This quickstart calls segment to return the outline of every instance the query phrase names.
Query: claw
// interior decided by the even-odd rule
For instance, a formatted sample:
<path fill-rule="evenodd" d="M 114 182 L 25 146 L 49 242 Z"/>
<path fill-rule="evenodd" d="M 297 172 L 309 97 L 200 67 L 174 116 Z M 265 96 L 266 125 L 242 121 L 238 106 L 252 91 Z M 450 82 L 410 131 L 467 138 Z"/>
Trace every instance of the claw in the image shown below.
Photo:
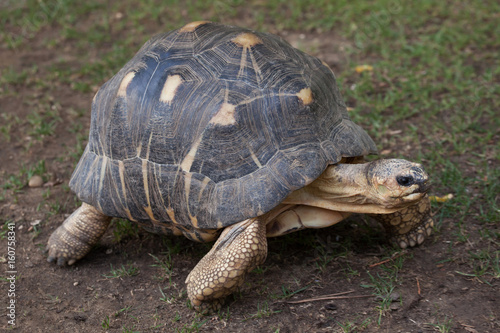
<path fill-rule="evenodd" d="M 64 266 L 66 262 L 66 258 L 62 257 L 59 257 L 57 260 L 57 265 L 60 266 Z"/>

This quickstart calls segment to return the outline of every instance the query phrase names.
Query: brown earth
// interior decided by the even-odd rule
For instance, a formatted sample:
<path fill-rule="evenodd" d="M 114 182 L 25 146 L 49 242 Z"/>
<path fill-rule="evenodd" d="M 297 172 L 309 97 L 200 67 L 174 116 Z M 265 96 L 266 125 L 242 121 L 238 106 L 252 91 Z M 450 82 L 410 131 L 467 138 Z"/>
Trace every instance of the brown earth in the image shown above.
<path fill-rule="evenodd" d="M 116 240 L 117 227 L 113 226 L 88 256 L 73 266 L 61 268 L 47 262 L 43 249 L 49 236 L 77 206 L 77 201 L 67 185 L 78 154 L 76 134 L 67 130 L 76 123 L 82 124 L 79 133 L 87 133 L 93 91 L 82 93 L 57 80 L 43 86 L 36 79 L 48 77 L 52 67 L 66 56 L 66 65 L 80 61 L 71 50 L 71 41 L 65 49 L 46 49 L 40 41 L 56 37 L 50 29 L 39 33 L 30 48 L 13 51 L 2 46 L 0 50 L 0 64 L 15 71 L 31 70 L 35 64 L 39 69 L 23 84 L 4 86 L 0 100 L 1 125 L 12 124 L 9 141 L 1 136 L 0 147 L 1 179 L 6 182 L 10 176 L 18 174 L 21 165 L 31 166 L 44 159 L 47 170 L 44 181 L 51 187 L 30 188 L 26 184 L 18 191 L 6 190 L 0 203 L 0 223 L 14 222 L 16 231 L 15 262 L 17 277 L 15 284 L 16 325 L 14 332 L 157 332 L 168 331 L 191 332 L 199 325 L 201 331 L 246 332 L 342 332 L 342 326 L 349 322 L 357 325 L 348 332 L 420 332 L 439 331 L 439 325 L 450 323 L 450 332 L 500 332 L 500 279 L 480 279 L 457 273 L 472 271 L 468 253 L 483 249 L 482 238 L 473 232 L 466 242 L 453 242 L 458 231 L 453 219 L 443 216 L 440 230 L 420 247 L 396 254 L 395 258 L 382 265 L 371 266 L 388 258 L 396 252 L 385 244 L 382 230 L 363 216 L 357 215 L 338 225 L 324 230 L 302 232 L 270 240 L 268 258 L 264 265 L 250 276 L 238 294 L 230 298 L 220 314 L 206 317 L 199 316 L 188 307 L 184 281 L 189 272 L 209 249 L 210 245 L 194 244 L 183 238 L 167 238 L 141 232 Z M 339 40 L 327 35 L 310 33 L 305 37 L 295 33 L 282 34 L 295 45 L 309 43 L 315 48 L 315 55 L 323 56 L 336 72 L 342 71 L 347 60 L 340 55 Z M 364 285 L 373 284 L 369 276 L 385 276 L 387 271 L 394 271 L 401 262 L 393 293 L 394 301 L 379 320 L 378 300 Z M 30 132 L 29 122 L 25 121 L 29 114 L 41 106 L 56 110 L 59 117 L 53 134 L 37 139 Z M 0 286 L 1 330 L 13 329 L 8 323 L 7 312 L 9 282 L 2 278 Z M 288 303 L 353 290 L 348 296 L 369 295 L 368 297 L 312 301 L 296 304 Z M 138 275 L 109 278 L 111 268 L 137 267 Z M 8 276 L 7 237 L 0 240 L 2 276 Z M 167 260 L 171 256 L 172 268 L 171 281 L 152 256 Z M 473 214 L 463 218 L 470 230 L 478 230 L 482 227 Z M 303 289 L 290 297 L 282 296 Z M 19 117 L 19 122 L 7 115 Z"/>

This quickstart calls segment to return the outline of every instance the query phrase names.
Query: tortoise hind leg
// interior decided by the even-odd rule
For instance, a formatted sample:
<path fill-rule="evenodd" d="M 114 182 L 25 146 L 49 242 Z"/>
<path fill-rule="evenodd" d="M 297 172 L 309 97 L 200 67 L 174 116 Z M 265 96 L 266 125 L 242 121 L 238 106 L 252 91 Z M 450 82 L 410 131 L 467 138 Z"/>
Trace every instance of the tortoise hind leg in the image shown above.
<path fill-rule="evenodd" d="M 246 274 L 265 261 L 267 254 L 266 224 L 258 219 L 249 219 L 226 228 L 212 248 L 201 260 L 190 273 L 186 279 L 188 296 L 195 310 L 202 312 L 207 312 L 220 309 L 225 297 L 231 294 L 243 284 Z"/>
<path fill-rule="evenodd" d="M 81 207 L 76 210 L 73 214 L 64 221 L 64 223 L 55 230 L 50 237 L 46 249 L 48 252 L 48 262 L 56 262 L 61 266 L 65 264 L 71 265 L 86 255 L 102 236 L 108 227 L 112 217 L 106 216 L 90 205 L 83 203 Z"/>
<path fill-rule="evenodd" d="M 434 223 L 432 218 L 429 198 L 426 194 L 420 201 L 415 204 L 393 213 L 389 214 L 369 214 L 383 225 L 388 235 L 390 241 L 394 244 L 402 248 L 412 247 L 416 245 L 420 245 L 432 232 Z"/>

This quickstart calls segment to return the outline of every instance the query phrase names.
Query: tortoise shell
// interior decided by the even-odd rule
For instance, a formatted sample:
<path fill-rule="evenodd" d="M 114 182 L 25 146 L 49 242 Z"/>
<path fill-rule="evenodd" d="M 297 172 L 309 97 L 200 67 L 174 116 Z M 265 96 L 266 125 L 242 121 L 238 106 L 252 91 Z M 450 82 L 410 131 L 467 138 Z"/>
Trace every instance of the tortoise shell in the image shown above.
<path fill-rule="evenodd" d="M 322 173 L 328 165 L 338 163 L 342 157 L 362 156 L 376 151 L 375 144 L 365 131 L 351 121 L 331 70 L 319 60 L 296 49 L 277 36 L 210 22 L 193 22 L 180 29 L 153 37 L 139 51 L 117 74 L 102 86 L 93 100 L 89 141 L 70 182 L 70 186 L 80 199 L 110 216 L 125 218 L 154 226 L 158 225 L 194 229 L 220 229 L 248 218 L 258 216 L 277 206 L 289 193 L 310 183 Z"/>

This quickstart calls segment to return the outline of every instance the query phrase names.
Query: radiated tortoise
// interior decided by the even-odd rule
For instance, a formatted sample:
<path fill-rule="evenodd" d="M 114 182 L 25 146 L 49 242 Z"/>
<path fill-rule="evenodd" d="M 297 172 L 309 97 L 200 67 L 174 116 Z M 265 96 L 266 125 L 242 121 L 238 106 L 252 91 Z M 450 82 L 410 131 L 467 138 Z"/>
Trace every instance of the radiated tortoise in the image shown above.
<path fill-rule="evenodd" d="M 353 213 L 372 213 L 384 226 L 391 240 L 403 248 L 419 244 L 431 233 L 433 224 L 427 195 L 428 175 L 419 164 L 397 159 L 380 160 L 364 163 L 363 156 L 377 153 L 375 144 L 365 131 L 350 120 L 333 73 L 325 63 L 296 49 L 275 35 L 209 22 L 193 22 L 177 30 L 150 39 L 127 64 L 97 92 L 92 103 L 89 142 L 70 180 L 70 186 L 83 203 L 51 236 L 47 245 L 49 261 L 70 265 L 87 254 L 107 229 L 112 217 L 126 218 L 153 232 L 170 235 L 181 235 L 198 242 L 216 241 L 212 249 L 194 268 L 186 279 L 188 296 L 195 309 L 201 311 L 219 308 L 223 299 L 241 286 L 247 273 L 264 262 L 267 252 L 267 237 L 277 236 L 305 228 L 321 228 L 331 226 Z"/>

